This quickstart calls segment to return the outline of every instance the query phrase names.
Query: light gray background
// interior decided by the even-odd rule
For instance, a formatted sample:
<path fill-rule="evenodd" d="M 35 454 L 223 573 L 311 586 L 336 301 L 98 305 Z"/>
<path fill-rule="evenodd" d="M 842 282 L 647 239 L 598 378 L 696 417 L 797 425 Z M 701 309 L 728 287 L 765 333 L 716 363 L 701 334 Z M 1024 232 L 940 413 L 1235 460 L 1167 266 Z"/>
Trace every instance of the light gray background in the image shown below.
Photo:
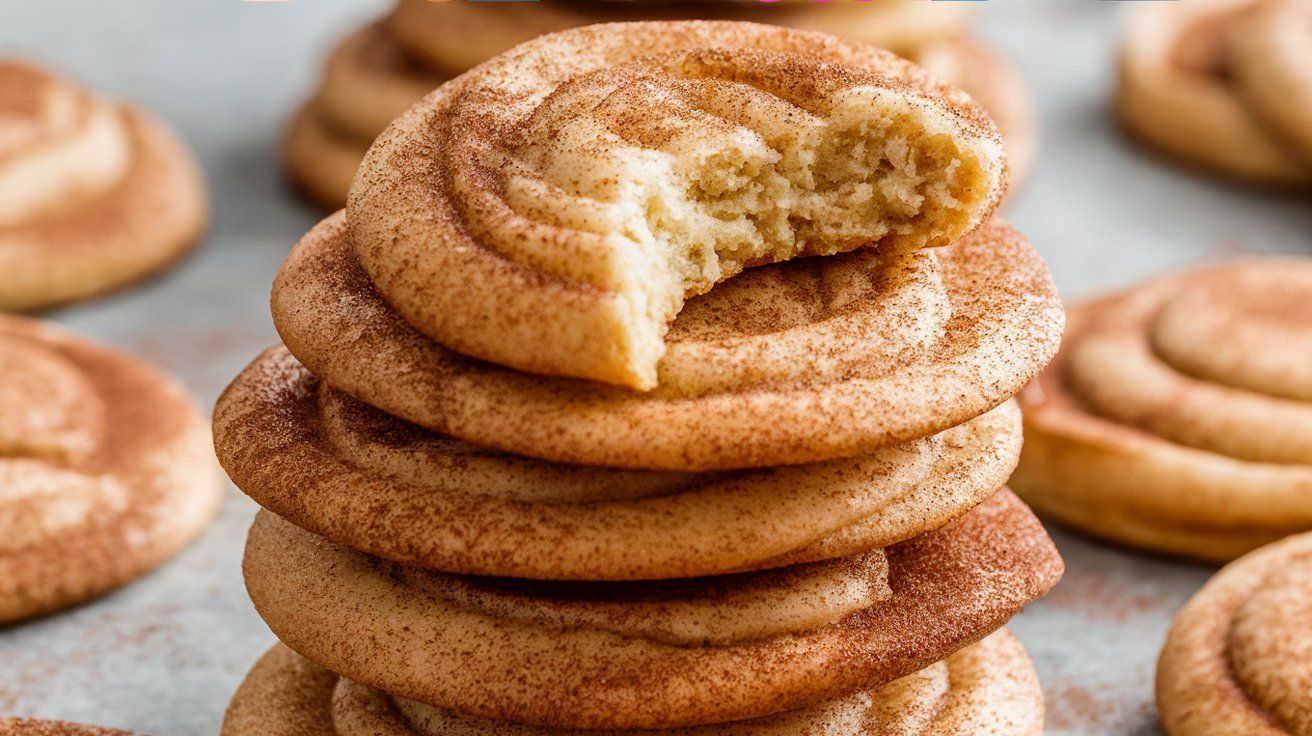
<path fill-rule="evenodd" d="M 318 215 L 288 194 L 278 176 L 275 151 L 281 123 L 311 86 L 327 47 L 336 36 L 382 10 L 381 2 L 330 0 L 248 3 L 231 0 L 0 0 L 0 51 L 39 59 L 115 96 L 143 103 L 166 117 L 199 152 L 215 200 L 213 225 L 198 254 L 161 279 L 129 293 L 51 315 L 88 336 L 138 352 L 182 378 L 208 408 L 228 379 L 275 338 L 267 310 L 268 288 L 278 263 Z M 1045 255 L 1067 298 L 1125 284 L 1166 267 L 1239 251 L 1306 253 L 1312 231 L 1312 211 L 1303 200 L 1234 188 L 1179 172 L 1124 143 L 1107 115 L 1117 14 L 1129 3 L 1082 0 L 992 0 L 981 7 L 979 32 L 1005 49 L 1025 69 L 1040 104 L 1045 139 L 1037 170 L 1008 215 Z M 60 616 L 0 631 L 0 713 L 66 718 L 138 730 L 159 736 L 216 734 L 226 702 L 247 669 L 273 640 L 244 596 L 239 570 L 240 549 L 254 506 L 230 486 L 221 518 L 182 558 L 118 593 Z M 1209 574 L 1206 568 L 1134 556 L 1053 531 L 1070 567 L 1064 581 L 1049 597 L 1029 607 L 1013 624 L 1037 661 L 1049 700 L 1049 734 L 1158 734 L 1151 698 L 1153 663 L 1172 613 Z"/>

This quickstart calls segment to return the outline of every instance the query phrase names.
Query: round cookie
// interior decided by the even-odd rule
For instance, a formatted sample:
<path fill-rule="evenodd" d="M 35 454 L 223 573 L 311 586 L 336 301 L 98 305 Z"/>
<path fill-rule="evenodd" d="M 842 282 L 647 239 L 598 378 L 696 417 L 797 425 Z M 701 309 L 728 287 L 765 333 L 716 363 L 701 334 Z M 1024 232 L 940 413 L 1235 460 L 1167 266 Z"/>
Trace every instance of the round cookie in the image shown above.
<path fill-rule="evenodd" d="M 638 736 L 695 736 L 791 733 L 843 736 L 880 729 L 874 733 L 925 734 L 956 736 L 996 733 L 1011 736 L 1036 736 L 1042 732 L 1043 704 L 1041 689 L 1025 649 L 1008 631 L 1002 630 L 917 672 L 876 689 L 851 695 L 810 709 L 734 724 L 709 725 L 662 731 L 627 731 Z M 552 730 L 473 718 L 432 710 L 340 678 L 280 645 L 269 651 L 247 676 L 228 709 L 221 736 L 290 736 L 309 733 L 338 736 L 368 733 L 384 736 L 423 736 L 427 734 L 526 736 L 579 736 L 588 732 L 573 730 Z"/>
<path fill-rule="evenodd" d="M 1312 446 L 1307 443 L 1312 407 L 1304 397 L 1312 391 L 1301 346 L 1312 318 L 1312 264 L 1297 259 L 1229 263 L 1171 276 L 1072 308 L 1062 349 L 1057 358 L 1020 397 L 1025 416 L 1025 446 L 1012 486 L 1038 510 L 1092 534 L 1147 549 L 1213 560 L 1227 560 L 1283 536 L 1312 528 L 1312 505 L 1306 491 L 1312 484 Z"/>
<path fill-rule="evenodd" d="M 892 0 L 832 3 L 821 9 L 802 3 L 723 2 L 718 0 L 694 2 L 661 0 L 638 3 L 610 2 L 598 3 L 540 2 L 532 6 L 509 4 L 432 3 L 425 0 L 400 0 L 386 20 L 388 28 L 410 52 L 424 59 L 433 69 L 455 75 L 512 47 L 546 34 L 597 23 L 652 20 L 729 20 L 772 24 L 835 34 L 905 55 L 924 44 L 962 33 L 973 11 L 963 6 Z"/>
<path fill-rule="evenodd" d="M 0 736 L 135 736 L 127 731 L 79 724 L 69 722 L 21 718 L 0 718 Z"/>
<path fill-rule="evenodd" d="M 21 318 L 0 316 L 0 437 L 0 624 L 60 610 L 107 592 L 151 570 L 196 536 L 217 510 L 220 495 L 205 422 L 180 387 L 140 360 L 91 344 L 52 326 Z"/>
<path fill-rule="evenodd" d="M 0 271 L 6 275 L 0 285 L 0 310 L 34 310 L 88 298 L 137 282 L 177 260 L 198 241 L 207 217 L 206 195 L 198 167 L 184 146 L 163 123 L 141 109 L 114 103 L 21 61 L 0 61 Z"/>
<path fill-rule="evenodd" d="M 216 451 L 233 481 L 263 507 L 338 543 L 395 561 L 452 572 L 537 579 L 620 580 L 694 577 L 838 557 L 892 544 L 938 527 L 985 499 L 1007 480 L 1020 453 L 1020 414 L 1013 403 L 937 435 L 848 460 L 744 472 L 703 474 L 624 471 L 555 464 L 487 451 L 398 420 L 326 386 L 297 363 L 282 347 L 267 351 L 234 381 L 217 403 L 214 422 Z"/>
<path fill-rule="evenodd" d="M 355 681 L 397 695 L 471 715 L 557 728 L 669 728 L 754 717 L 806 707 L 907 675 L 994 631 L 1023 606 L 1048 590 L 1060 575 L 1061 561 L 1038 521 L 1005 489 L 951 524 L 887 549 L 889 597 L 865 608 L 836 569 L 871 570 L 868 554 L 842 564 L 821 563 L 781 574 L 801 575 L 824 592 L 776 607 L 762 581 L 780 573 L 750 573 L 723 580 L 621 585 L 541 583 L 453 576 L 394 565 L 333 544 L 262 511 L 250 535 L 244 568 L 249 594 L 266 623 L 291 649 Z M 759 629 L 726 629 L 713 611 L 745 600 L 791 617 L 777 626 L 801 632 L 755 638 Z M 692 609 L 672 608 L 660 591 L 675 591 Z"/>
<path fill-rule="evenodd" d="M 1230 63 L 1242 95 L 1256 115 L 1277 135 L 1300 155 L 1305 166 L 1312 167 L 1312 7 L 1302 0 L 1261 0 L 1255 9 L 1229 35 Z"/>
<path fill-rule="evenodd" d="M 1306 665 L 1312 656 L 1312 639 L 1307 628 L 1312 612 L 1312 534 L 1300 534 L 1250 553 L 1223 568 L 1179 613 L 1167 637 L 1157 668 L 1157 704 L 1166 732 L 1172 736 L 1228 736 L 1235 733 L 1256 736 L 1290 736 L 1312 732 L 1312 673 Z"/>
<path fill-rule="evenodd" d="M 1002 142 L 988 115 L 966 95 L 889 53 L 829 36 L 755 24 L 692 21 L 597 25 L 556 33 L 519 46 L 441 87 L 391 124 L 366 155 L 348 201 L 348 220 L 356 255 L 378 291 L 405 320 L 449 349 L 525 372 L 590 379 L 642 390 L 655 388 L 665 330 L 686 301 L 750 266 L 810 255 L 830 255 L 876 245 L 887 251 L 949 245 L 982 224 L 996 207 L 1007 183 Z"/>
<path fill-rule="evenodd" d="M 1181 3 L 1141 3 L 1133 9 L 1124 28 L 1116 105 L 1119 117 L 1127 130 L 1148 144 L 1187 162 L 1256 183 L 1303 186 L 1312 183 L 1312 169 L 1296 156 L 1261 123 L 1233 83 L 1228 27 L 1244 25 L 1238 21 L 1258 6 L 1254 0 L 1193 0 Z"/>
<path fill-rule="evenodd" d="M 355 259 L 343 217 L 328 218 L 304 237 L 280 269 L 271 298 L 275 323 L 289 350 L 323 381 L 393 415 L 483 447 L 565 463 L 674 471 L 767 467 L 867 455 L 890 444 L 924 437 L 963 423 L 1008 400 L 1055 352 L 1062 321 L 1060 302 L 1041 259 L 1016 231 L 996 220 L 950 248 L 891 256 L 873 250 L 753 269 L 688 304 L 668 335 L 659 388 L 645 395 L 580 381 L 532 376 L 456 355 L 421 335 L 400 318 L 374 290 Z"/>

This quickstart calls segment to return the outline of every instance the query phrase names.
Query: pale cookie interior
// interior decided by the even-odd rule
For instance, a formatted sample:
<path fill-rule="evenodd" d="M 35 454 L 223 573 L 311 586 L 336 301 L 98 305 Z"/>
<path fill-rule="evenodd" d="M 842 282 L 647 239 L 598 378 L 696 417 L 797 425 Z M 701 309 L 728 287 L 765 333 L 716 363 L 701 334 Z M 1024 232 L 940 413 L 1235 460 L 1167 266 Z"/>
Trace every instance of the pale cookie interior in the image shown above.
<path fill-rule="evenodd" d="M 586 79 L 563 86 L 547 98 L 525 126 L 523 143 L 513 153 L 504 196 L 512 208 L 540 222 L 600 236 L 596 249 L 603 256 L 578 265 L 562 264 L 569 275 L 616 292 L 623 303 L 616 349 L 627 356 L 639 388 L 653 387 L 666 329 L 687 300 L 748 267 L 802 256 L 836 254 L 867 245 L 904 249 L 948 245 L 977 225 L 999 188 L 1004 158 L 997 140 L 964 132 L 962 122 L 907 92 L 863 85 L 843 89 L 804 107 L 741 82 L 697 80 L 697 84 L 662 76 L 615 85 Z"/>

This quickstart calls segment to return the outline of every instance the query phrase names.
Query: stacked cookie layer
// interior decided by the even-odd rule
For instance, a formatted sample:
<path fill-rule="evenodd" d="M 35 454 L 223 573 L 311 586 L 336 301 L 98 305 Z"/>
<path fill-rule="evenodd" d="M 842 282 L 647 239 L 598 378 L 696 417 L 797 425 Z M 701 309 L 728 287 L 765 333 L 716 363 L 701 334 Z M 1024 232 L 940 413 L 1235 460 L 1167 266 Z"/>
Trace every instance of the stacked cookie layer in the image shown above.
<path fill-rule="evenodd" d="M 601 22 L 703 18 L 757 22 L 832 33 L 892 51 L 912 60 L 967 91 L 989 111 L 1006 140 L 1014 182 L 1025 178 L 1037 148 L 1037 132 L 1027 85 L 1010 63 L 968 35 L 969 11 L 962 7 L 905 0 L 833 3 L 819 8 L 813 3 L 764 4 L 750 0 L 720 0 L 586 3 L 552 0 L 527 6 L 514 4 L 436 3 L 425 0 L 400 0 L 389 14 L 343 40 L 327 59 L 316 94 L 294 115 L 284 142 L 284 164 L 290 179 L 311 199 L 330 209 L 343 207 L 351 180 L 370 143 L 393 119 L 439 85 L 499 53 L 539 35 Z"/>
<path fill-rule="evenodd" d="M 1302 260 L 1234 262 L 1177 274 L 1072 308 L 1062 354 L 1021 397 L 1026 413 L 1026 452 L 1013 483 L 1032 505 L 1064 522 L 1106 538 L 1148 549 L 1212 560 L 1228 560 L 1277 539 L 1312 527 L 1312 504 L 1307 499 L 1312 458 L 1306 440 L 1312 416 L 1312 388 L 1307 363 L 1308 298 L 1312 296 L 1312 269 Z"/>
<path fill-rule="evenodd" d="M 1059 578 L 1062 563 L 1037 520 L 1003 485 L 1020 455 L 1020 414 L 1010 398 L 1053 354 L 1062 322 L 1060 305 L 1042 262 L 1021 235 L 990 216 L 1006 186 L 999 135 L 975 102 L 888 53 L 825 36 L 747 24 L 690 22 L 594 26 L 529 42 L 448 84 L 396 121 L 367 158 L 347 212 L 325 220 L 299 243 L 275 281 L 272 311 L 286 346 L 268 350 L 233 382 L 215 409 L 216 448 L 232 479 L 264 507 L 249 536 L 244 572 L 253 603 L 283 643 L 255 668 L 230 708 L 224 733 L 549 733 L 580 729 L 690 733 L 1038 733 L 1042 698 L 1024 650 L 1000 627 Z"/>

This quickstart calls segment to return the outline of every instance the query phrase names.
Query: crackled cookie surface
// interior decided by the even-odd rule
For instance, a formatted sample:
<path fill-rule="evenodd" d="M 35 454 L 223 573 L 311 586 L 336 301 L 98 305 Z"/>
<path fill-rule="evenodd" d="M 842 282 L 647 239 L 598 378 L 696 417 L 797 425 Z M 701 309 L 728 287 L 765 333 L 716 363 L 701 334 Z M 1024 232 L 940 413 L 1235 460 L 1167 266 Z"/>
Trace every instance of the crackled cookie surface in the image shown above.
<path fill-rule="evenodd" d="M 386 736 L 577 736 L 588 733 L 685 736 L 760 736 L 801 733 L 838 736 L 978 736 L 984 734 L 1035 736 L 1042 732 L 1043 708 L 1041 689 L 1025 650 L 1008 631 L 1001 630 L 937 663 L 883 686 L 806 709 L 742 722 L 656 731 L 590 731 L 548 729 L 458 715 L 383 693 L 338 677 L 280 645 L 271 650 L 249 674 L 226 714 L 222 736 L 285 736 L 309 732 L 340 736 L 371 733 Z"/>
<path fill-rule="evenodd" d="M 877 553 L 865 553 L 843 560 L 709 580 L 614 584 L 540 584 L 502 579 L 465 578 L 394 565 L 333 544 L 262 511 L 251 532 L 244 569 L 249 593 L 262 617 L 287 646 L 353 680 L 398 695 L 462 713 L 551 727 L 665 728 L 742 719 L 805 707 L 912 673 L 999 628 L 1019 608 L 1045 592 L 1061 574 L 1061 562 L 1040 524 L 1014 496 L 1005 490 L 952 523 Z M 773 612 L 770 616 L 739 617 L 733 610 L 760 605 Z M 888 590 L 879 584 L 885 558 Z"/>
<path fill-rule="evenodd" d="M 1312 76 L 1304 62 L 1312 32 L 1304 3 L 1261 0 L 1201 0 L 1181 3 L 1144 3 L 1133 9 L 1123 33 L 1117 101 L 1118 114 L 1129 131 L 1156 148 L 1187 162 L 1241 179 L 1266 184 L 1305 186 L 1312 182 L 1312 158 L 1307 157 L 1307 131 L 1312 124 Z"/>
<path fill-rule="evenodd" d="M 753 269 L 688 304 L 670 329 L 659 388 L 644 394 L 578 381 L 534 376 L 466 358 L 435 344 L 401 319 L 376 292 L 355 258 L 345 222 L 339 215 L 323 222 L 305 237 L 282 266 L 271 297 L 275 323 L 291 353 L 327 383 L 395 416 L 485 447 L 562 462 L 627 468 L 702 470 L 793 464 L 867 454 L 892 443 L 924 437 L 963 423 L 1008 400 L 1056 350 L 1062 319 L 1060 302 L 1043 263 L 1022 236 L 996 220 L 949 248 L 888 255 L 874 250 Z"/>
<path fill-rule="evenodd" d="M 217 479 L 210 453 L 208 428 L 181 389 L 152 368 L 132 358 L 89 343 L 44 323 L 13 317 L 0 317 L 0 438 L 0 623 L 18 620 L 68 607 L 122 585 L 159 564 L 197 534 L 219 504 Z"/>
<path fill-rule="evenodd" d="M 137 281 L 180 257 L 198 238 L 205 221 L 207 208 L 201 176 L 190 154 L 163 124 L 141 109 L 120 105 L 19 60 L 0 59 L 0 270 L 6 275 L 0 285 L 0 310 L 32 310 L 87 298 Z"/>
<path fill-rule="evenodd" d="M 615 23 L 567 31 L 521 45 L 440 88 L 396 121 L 371 149 L 353 186 L 347 217 L 359 261 L 383 297 L 418 330 L 456 351 L 528 372 L 588 378 L 646 390 L 655 387 L 665 330 L 686 299 L 753 265 L 878 245 L 889 251 L 950 244 L 982 223 L 995 208 L 1006 185 L 1001 139 L 987 115 L 961 91 L 933 82 L 924 72 L 886 52 L 822 35 L 741 23 Z"/>
<path fill-rule="evenodd" d="M 1306 664 L 1312 656 L 1312 636 L 1306 624 L 1312 617 L 1312 535 L 1302 533 L 1243 556 L 1222 570 L 1183 608 L 1172 626 L 1157 667 L 1157 702 L 1167 733 L 1173 736 L 1220 736 L 1240 733 L 1255 736 L 1299 736 L 1312 732 L 1312 673 Z"/>
<path fill-rule="evenodd" d="M 1308 327 L 1312 322 L 1312 265 L 1298 259 L 1228 263 L 1174 275 L 1071 308 L 1068 332 L 1059 356 L 1021 396 L 1026 426 L 1025 449 L 1013 485 L 1034 507 L 1078 528 L 1138 547 L 1224 561 L 1285 535 L 1312 528 L 1312 506 L 1306 492 L 1312 481 L 1312 403 L 1312 385 L 1306 364 Z"/>

